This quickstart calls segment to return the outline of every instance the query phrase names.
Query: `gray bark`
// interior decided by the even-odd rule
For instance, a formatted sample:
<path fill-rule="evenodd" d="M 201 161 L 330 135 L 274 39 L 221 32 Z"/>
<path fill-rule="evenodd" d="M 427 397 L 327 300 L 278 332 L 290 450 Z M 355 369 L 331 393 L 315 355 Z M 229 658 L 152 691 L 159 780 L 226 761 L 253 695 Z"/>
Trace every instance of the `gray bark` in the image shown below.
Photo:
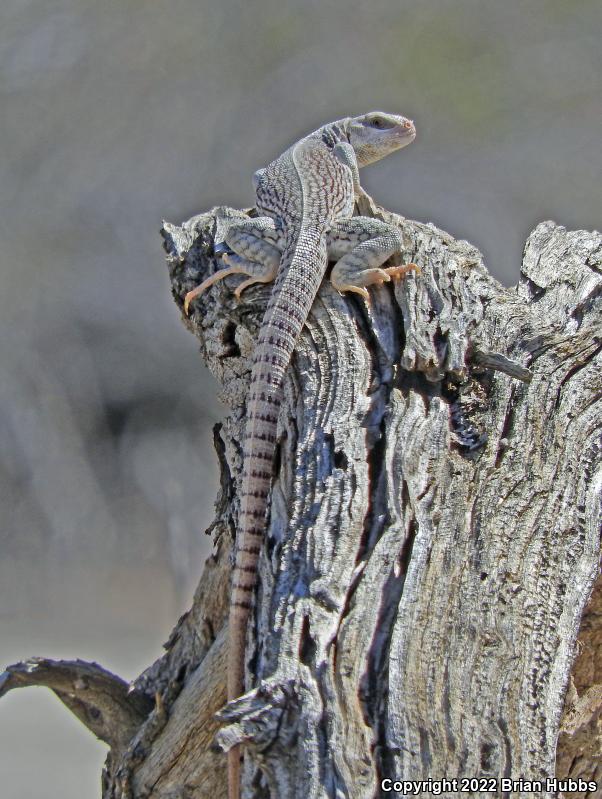
<path fill-rule="evenodd" d="M 401 227 L 405 244 L 403 259 L 421 265 L 422 275 L 371 290 L 371 303 L 337 294 L 325 280 L 288 370 L 279 425 L 279 446 L 254 619 L 248 642 L 247 694 L 220 713 L 220 745 L 245 745 L 245 797 L 371 797 L 381 795 L 381 779 L 508 778 L 531 780 L 571 776 L 599 780 L 600 791 L 570 795 L 602 795 L 602 635 L 599 573 L 602 466 L 601 416 L 602 394 L 600 303 L 602 238 L 598 233 L 569 232 L 550 222 L 540 224 L 527 240 L 519 285 L 507 290 L 490 277 L 476 248 L 433 227 L 403 219 L 371 206 L 367 210 Z M 203 358 L 220 382 L 230 411 L 216 440 L 223 478 L 213 531 L 217 548 L 207 564 L 191 610 L 177 625 L 164 656 L 135 682 L 136 695 L 153 699 L 154 706 L 126 748 L 113 746 L 104 775 L 104 797 L 225 797 L 224 760 L 212 743 L 219 726 L 213 715 L 224 703 L 226 656 L 224 642 L 231 546 L 236 523 L 249 359 L 270 288 L 252 287 L 237 304 L 232 292 L 239 279 L 229 277 L 202 296 L 186 324 L 200 341 Z M 180 307 L 185 293 L 218 265 L 212 254 L 216 212 L 164 229 L 174 296 Z M 510 790 L 504 796 L 553 796 L 553 792 Z"/>

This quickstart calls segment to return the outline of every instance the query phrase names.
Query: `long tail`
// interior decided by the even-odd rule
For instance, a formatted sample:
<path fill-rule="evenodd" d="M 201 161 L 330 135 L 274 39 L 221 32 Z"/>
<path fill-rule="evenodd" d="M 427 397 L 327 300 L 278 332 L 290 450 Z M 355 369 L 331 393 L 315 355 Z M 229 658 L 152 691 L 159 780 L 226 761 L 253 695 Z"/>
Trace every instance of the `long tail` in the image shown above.
<path fill-rule="evenodd" d="M 229 617 L 229 657 L 227 687 L 228 701 L 238 697 L 244 692 L 246 633 L 256 581 L 258 559 L 265 532 L 266 516 L 276 442 L 278 412 L 281 401 L 280 391 L 288 364 L 319 287 L 327 265 L 326 245 L 322 231 L 315 227 L 302 227 L 297 240 L 290 243 L 291 256 L 283 252 L 281 265 L 262 324 L 257 347 L 254 354 L 243 451 L 244 457 L 239 524 Z M 239 799 L 240 767 L 239 747 L 235 747 L 228 752 L 229 799 Z"/>

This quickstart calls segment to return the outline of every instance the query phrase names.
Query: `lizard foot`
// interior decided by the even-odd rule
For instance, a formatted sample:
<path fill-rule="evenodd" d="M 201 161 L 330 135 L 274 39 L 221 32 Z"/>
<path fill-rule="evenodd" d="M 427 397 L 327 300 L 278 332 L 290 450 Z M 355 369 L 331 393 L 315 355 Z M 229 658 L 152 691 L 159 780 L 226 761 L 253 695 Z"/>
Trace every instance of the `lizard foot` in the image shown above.
<path fill-rule="evenodd" d="M 258 283 L 268 283 L 273 281 L 276 276 L 279 262 L 279 258 L 264 264 L 252 261 L 241 257 L 234 253 L 229 254 L 225 254 L 222 259 L 234 273 L 247 275 L 248 279 L 244 281 L 235 289 L 234 293 L 236 300 L 240 300 L 242 292 L 247 288 Z"/>
<path fill-rule="evenodd" d="M 344 285 L 340 284 L 335 286 L 336 290 L 342 295 L 346 292 L 351 292 L 356 293 L 363 297 L 367 301 L 369 301 L 369 293 L 366 288 L 360 286 L 350 285 Z"/>
<path fill-rule="evenodd" d="M 400 278 L 409 272 L 414 271 L 420 274 L 421 270 L 416 264 L 410 263 L 408 264 L 385 268 L 378 268 L 366 269 L 352 276 L 350 273 L 349 277 L 355 278 L 355 282 L 338 280 L 339 275 L 335 275 L 333 269 L 333 278 L 331 278 L 333 285 L 341 294 L 345 292 L 354 292 L 361 295 L 364 299 L 368 300 L 370 296 L 365 286 L 378 285 Z"/>
<path fill-rule="evenodd" d="M 413 263 L 408 263 L 401 265 L 397 266 L 389 267 L 383 270 L 390 276 L 390 278 L 396 279 L 401 278 L 409 272 L 413 271 L 418 275 L 420 275 L 422 270 L 419 266 Z"/>
<path fill-rule="evenodd" d="M 209 277 L 194 289 L 186 294 L 184 300 L 184 313 L 189 314 L 190 303 L 201 295 L 205 290 L 218 281 L 230 275 L 237 274 L 247 275 L 248 279 L 242 282 L 234 291 L 236 299 L 240 300 L 241 291 L 256 283 L 268 283 L 275 279 L 279 263 L 278 258 L 273 259 L 266 264 L 251 261 L 234 253 L 223 253 L 222 262 L 226 264 L 226 268 L 219 270 Z"/>
<path fill-rule="evenodd" d="M 188 315 L 191 302 L 196 299 L 208 288 L 215 283 L 231 274 L 239 273 L 240 269 L 231 266 L 229 267 L 218 271 L 205 280 L 195 288 L 187 293 L 184 298 L 184 311 L 186 315 Z"/>
<path fill-rule="evenodd" d="M 266 283 L 271 281 L 269 280 L 258 279 L 257 277 L 253 277 L 244 281 L 235 289 L 234 293 L 236 300 L 240 301 L 241 297 L 241 293 L 247 288 L 255 284 L 262 283 Z"/>

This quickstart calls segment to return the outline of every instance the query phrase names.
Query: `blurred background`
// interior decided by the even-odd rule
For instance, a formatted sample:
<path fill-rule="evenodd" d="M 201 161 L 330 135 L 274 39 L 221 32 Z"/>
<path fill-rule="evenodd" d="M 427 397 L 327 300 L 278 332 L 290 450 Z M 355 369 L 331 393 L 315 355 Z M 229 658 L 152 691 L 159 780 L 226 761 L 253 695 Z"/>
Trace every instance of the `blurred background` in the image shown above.
<path fill-rule="evenodd" d="M 480 247 L 494 276 L 509 286 L 517 281 L 524 237 L 540 221 L 550 218 L 568 227 L 600 227 L 602 88 L 602 5 L 599 1 L 369 0 L 258 0 L 251 2 L 192 0 L 2 0 L 0 11 L 0 666 L 33 655 L 94 659 L 130 680 L 156 658 L 179 614 L 187 608 L 211 543 L 202 534 L 212 517 L 218 475 L 210 428 L 222 416 L 216 385 L 201 364 L 194 339 L 185 331 L 171 298 L 159 233 L 162 218 L 176 223 L 219 202 L 248 207 L 253 199 L 251 176 L 299 136 L 334 118 L 381 108 L 415 118 L 419 137 L 408 150 L 365 171 L 362 181 L 380 203 L 407 216 L 434 223 Z M 5 799 L 98 797 L 104 749 L 46 690 L 28 688 L 0 700 L 0 778 Z"/>

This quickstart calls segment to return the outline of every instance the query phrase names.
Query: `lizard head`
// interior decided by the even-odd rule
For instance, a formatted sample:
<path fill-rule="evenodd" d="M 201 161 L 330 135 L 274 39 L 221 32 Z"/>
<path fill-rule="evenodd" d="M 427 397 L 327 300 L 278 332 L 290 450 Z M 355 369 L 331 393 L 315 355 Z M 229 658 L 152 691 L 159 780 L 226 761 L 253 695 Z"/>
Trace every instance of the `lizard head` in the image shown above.
<path fill-rule="evenodd" d="M 381 112 L 371 112 L 364 115 L 347 119 L 346 131 L 349 141 L 355 152 L 359 166 L 363 167 L 384 157 L 396 150 L 406 146 L 413 141 L 416 135 L 416 130 L 413 122 L 405 117 Z"/>

